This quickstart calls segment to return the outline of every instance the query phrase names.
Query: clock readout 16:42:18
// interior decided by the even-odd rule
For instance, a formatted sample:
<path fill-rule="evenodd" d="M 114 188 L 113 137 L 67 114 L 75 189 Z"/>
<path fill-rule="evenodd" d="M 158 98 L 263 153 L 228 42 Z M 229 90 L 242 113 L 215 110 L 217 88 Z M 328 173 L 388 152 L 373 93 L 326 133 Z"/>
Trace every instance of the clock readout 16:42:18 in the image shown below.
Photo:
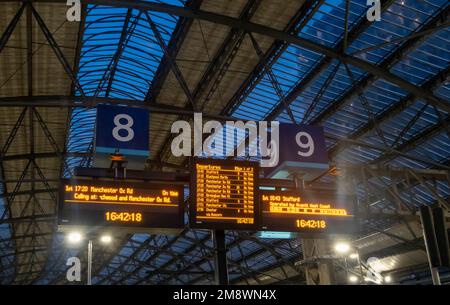
<path fill-rule="evenodd" d="M 327 225 L 325 220 L 311 220 L 297 219 L 296 222 L 296 227 L 301 228 L 322 229 L 325 229 Z"/>
<path fill-rule="evenodd" d="M 105 217 L 106 221 L 111 222 L 141 222 L 142 220 L 142 215 L 141 213 L 129 212 L 109 212 L 109 211 L 105 213 Z"/>

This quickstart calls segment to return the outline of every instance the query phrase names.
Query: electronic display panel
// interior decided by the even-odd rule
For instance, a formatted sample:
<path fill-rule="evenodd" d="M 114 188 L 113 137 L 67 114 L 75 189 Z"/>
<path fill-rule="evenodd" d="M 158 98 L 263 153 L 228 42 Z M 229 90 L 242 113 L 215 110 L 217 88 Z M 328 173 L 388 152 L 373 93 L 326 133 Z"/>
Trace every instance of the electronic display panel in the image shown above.
<path fill-rule="evenodd" d="M 260 191 L 261 221 L 260 230 L 320 234 L 324 233 L 329 234 L 347 234 L 354 233 L 358 228 L 358 223 L 356 217 L 356 197 L 351 195 L 347 195 L 332 191 L 314 190 L 305 190 L 301 192 L 273 191 Z"/>
<path fill-rule="evenodd" d="M 257 190 L 258 186 L 259 163 L 255 162 L 228 160 L 206 159 L 193 159 L 191 171 L 190 200 L 189 217 L 190 227 L 196 228 L 217 229 L 242 230 L 252 230 L 257 228 L 259 211 L 259 206 Z"/>
<path fill-rule="evenodd" d="M 144 183 L 137 183 L 122 181 L 102 181 L 83 179 L 75 179 L 71 180 L 62 180 L 60 190 L 60 204 L 58 221 L 61 226 L 123 227 L 130 228 L 184 228 L 183 215 L 184 211 L 183 206 L 183 188 L 179 186 Z"/>

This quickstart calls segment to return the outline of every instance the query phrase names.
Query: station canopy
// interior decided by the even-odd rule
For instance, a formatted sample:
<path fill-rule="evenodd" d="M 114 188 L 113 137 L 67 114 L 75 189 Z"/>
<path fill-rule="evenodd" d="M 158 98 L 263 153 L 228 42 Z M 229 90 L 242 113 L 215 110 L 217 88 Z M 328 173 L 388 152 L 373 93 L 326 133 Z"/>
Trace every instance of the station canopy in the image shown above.
<path fill-rule="evenodd" d="M 378 271 L 395 273 L 400 278 L 409 270 L 426 271 L 427 261 L 415 210 L 422 205 L 440 204 L 449 207 L 450 140 L 449 136 L 450 82 L 448 78 L 450 65 L 449 2 L 445 0 L 382 0 L 381 21 L 370 22 L 366 16 L 368 7 L 361 0 L 232 0 L 177 0 L 155 1 L 93 0 L 82 1 L 81 21 L 68 22 L 66 1 L 25 1 L 1 0 L 0 9 L 0 284 L 65 284 L 66 261 L 69 256 L 85 256 L 87 251 L 68 247 L 56 229 L 57 194 L 60 178 L 72 177 L 75 166 L 92 167 L 96 105 L 106 103 L 148 108 L 150 112 L 150 157 L 145 165 L 148 171 L 187 172 L 187 158 L 172 156 L 170 149 L 172 123 L 177 120 L 191 120 L 194 112 L 202 112 L 205 118 L 277 121 L 324 126 L 331 171 L 311 184 L 331 188 L 350 175 L 356 187 L 359 203 L 367 208 L 363 233 L 354 240 L 364 259 L 375 256 L 379 259 Z M 127 234 L 116 236 L 113 245 L 96 247 L 93 265 L 93 284 L 208 284 L 214 281 L 213 245 L 209 231 L 184 229 L 179 235 Z M 226 231 L 230 283 L 304 283 L 304 274 L 298 262 L 302 259 L 302 239 L 261 239 L 248 232 Z"/>

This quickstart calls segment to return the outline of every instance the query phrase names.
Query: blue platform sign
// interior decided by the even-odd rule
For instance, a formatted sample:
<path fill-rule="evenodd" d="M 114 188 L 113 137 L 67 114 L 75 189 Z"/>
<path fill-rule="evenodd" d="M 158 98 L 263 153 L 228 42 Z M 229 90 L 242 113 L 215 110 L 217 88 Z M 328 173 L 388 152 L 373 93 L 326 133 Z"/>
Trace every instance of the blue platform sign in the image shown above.
<path fill-rule="evenodd" d="M 120 106 L 102 105 L 98 105 L 97 110 L 96 133 L 96 154 L 101 153 L 110 154 L 117 151 L 122 154 L 128 156 L 149 157 L 149 111 L 145 109 Z"/>
<path fill-rule="evenodd" d="M 306 181 L 314 179 L 325 172 L 329 169 L 328 158 L 323 128 L 318 126 L 302 125 L 289 124 L 285 123 L 280 123 L 279 130 L 279 161 L 277 166 L 265 170 L 266 176 L 273 178 L 285 179 L 295 173 L 301 174 Z"/>

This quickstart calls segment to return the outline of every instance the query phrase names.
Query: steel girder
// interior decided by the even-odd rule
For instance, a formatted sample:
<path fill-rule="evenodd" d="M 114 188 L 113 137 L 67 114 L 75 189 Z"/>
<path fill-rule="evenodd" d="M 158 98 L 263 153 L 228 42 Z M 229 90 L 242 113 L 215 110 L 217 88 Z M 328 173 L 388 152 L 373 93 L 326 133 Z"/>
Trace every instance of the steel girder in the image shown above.
<path fill-rule="evenodd" d="M 332 61 L 333 57 L 325 56 L 303 79 L 303 80 L 296 85 L 291 92 L 289 92 L 285 98 L 287 106 L 294 102 L 298 95 L 306 88 L 308 84 L 314 80 L 316 76 L 326 69 Z M 344 49 L 344 45 L 348 44 L 358 38 L 372 23 L 365 18 L 361 18 L 358 25 L 354 26 L 353 30 L 345 33 L 341 40 L 337 44 L 335 48 L 336 50 L 340 50 Z M 284 110 L 288 111 L 286 106 L 280 103 L 271 113 L 267 115 L 266 120 L 273 120 Z M 383 1 L 382 11 L 386 10 L 395 0 Z M 346 31 L 348 31 L 348 27 L 346 27 Z M 353 89 L 348 91 L 353 92 Z M 335 104 L 333 101 L 333 105 Z"/>
<path fill-rule="evenodd" d="M 221 114 L 230 114 L 242 101 L 244 96 L 247 96 L 264 77 L 264 71 L 267 67 L 271 67 L 275 62 L 283 53 L 288 48 L 288 44 L 284 41 L 276 40 L 268 50 L 267 50 L 263 57 L 249 75 L 224 108 Z M 297 35 L 309 21 L 324 2 L 324 0 L 316 0 L 312 1 L 306 1 L 302 7 L 290 21 L 284 29 L 284 32 L 290 33 L 294 35 Z"/>
<path fill-rule="evenodd" d="M 132 107 L 136 107 L 149 109 L 153 113 L 183 115 L 192 116 L 195 112 L 186 108 L 157 103 L 152 104 L 148 104 L 142 101 L 138 101 L 125 99 L 113 98 L 98 97 L 94 99 L 93 97 L 67 96 L 40 96 L 26 97 L 19 96 L 21 97 L 8 97 L 0 98 L 0 107 L 16 107 L 21 106 L 28 107 L 26 106 L 43 107 L 85 107 L 90 108 L 102 103 L 106 103 L 126 105 Z M 205 112 L 204 117 L 220 121 L 234 121 L 237 119 L 229 116 L 206 113 Z"/>
<path fill-rule="evenodd" d="M 226 67 L 232 62 L 245 36 L 245 32 L 236 29 L 232 29 L 227 36 L 216 53 L 200 79 L 192 93 L 191 102 L 193 107 L 189 109 L 203 112 L 204 106 L 207 98 L 211 96 L 216 89 L 215 85 L 219 83 L 226 71 Z M 260 4 L 260 0 L 249 0 L 239 16 L 239 19 L 249 20 L 257 10 Z M 166 137 L 164 146 L 159 150 L 158 154 L 160 162 L 163 162 L 170 148 L 170 144 L 175 135 L 171 134 Z M 206 96 L 205 101 L 198 109 L 195 109 L 211 83 L 213 84 Z M 181 116 L 178 120 L 186 119 L 186 116 Z"/>
<path fill-rule="evenodd" d="M 12 33 L 16 27 L 21 17 L 24 10 L 27 6 L 27 5 L 28 4 L 24 3 L 17 12 L 5 30 L 0 38 L 0 53 L 1 53 L 8 41 Z"/>
<path fill-rule="evenodd" d="M 150 104 L 156 103 L 156 99 L 167 77 L 170 70 L 169 58 L 176 58 L 179 51 L 194 20 L 190 18 L 183 18 L 178 21 L 177 25 L 167 47 L 168 51 L 168 54 L 164 54 L 160 64 L 150 87 L 146 96 L 145 101 Z M 203 0 L 191 0 L 187 2 L 186 6 L 191 8 L 195 10 L 199 9 L 201 5 Z"/>
<path fill-rule="evenodd" d="M 248 32 L 256 33 L 303 47 L 315 52 L 323 54 L 331 58 L 337 59 L 344 63 L 352 65 L 378 77 L 382 78 L 415 95 L 416 97 L 425 99 L 434 105 L 450 113 L 450 105 L 446 102 L 429 91 L 421 88 L 395 75 L 386 69 L 381 68 L 338 50 L 316 43 L 304 38 L 300 37 L 272 28 L 244 20 L 223 15 L 190 8 L 151 2 L 124 0 L 82 0 L 81 2 L 87 4 L 93 4 L 110 6 L 115 7 L 122 7 L 138 9 L 146 11 L 154 11 L 189 18 L 194 18 L 235 28 Z M 66 3 L 57 0 L 43 0 L 35 2 L 49 2 Z M 3 0 L 0 2 L 11 2 Z"/>
<path fill-rule="evenodd" d="M 324 110 L 317 115 L 310 123 L 315 124 L 324 121 L 328 118 L 357 92 L 359 92 L 377 79 L 374 75 L 369 75 L 358 81 L 356 86 L 346 91 L 339 100 L 335 101 Z M 412 50 L 423 41 L 424 37 L 412 34 L 407 37 L 403 37 L 403 44 L 383 60 L 379 67 L 381 67 L 388 70 L 394 63 L 398 61 L 406 54 Z M 443 10 L 438 14 L 421 27 L 424 30 L 436 29 L 443 23 L 443 19 L 448 15 L 449 8 Z M 421 86 L 425 91 L 432 91 L 432 86 L 426 83 Z M 415 95 L 411 93 L 410 97 L 415 97 Z"/>
<path fill-rule="evenodd" d="M 367 133 L 372 129 L 374 124 L 381 124 L 386 121 L 392 118 L 401 112 L 409 106 L 413 104 L 416 99 L 413 95 L 410 94 L 388 107 L 384 110 L 375 116 L 374 122 L 369 122 L 363 125 L 349 135 L 347 139 L 357 139 Z M 445 69 L 424 83 L 421 87 L 432 89 L 436 88 L 440 85 L 445 81 L 446 77 L 450 71 L 450 66 Z M 346 143 L 338 140 L 336 144 L 329 150 L 330 157 L 334 157 L 341 151 L 346 148 Z M 399 147 L 396 147 L 397 150 Z"/>

